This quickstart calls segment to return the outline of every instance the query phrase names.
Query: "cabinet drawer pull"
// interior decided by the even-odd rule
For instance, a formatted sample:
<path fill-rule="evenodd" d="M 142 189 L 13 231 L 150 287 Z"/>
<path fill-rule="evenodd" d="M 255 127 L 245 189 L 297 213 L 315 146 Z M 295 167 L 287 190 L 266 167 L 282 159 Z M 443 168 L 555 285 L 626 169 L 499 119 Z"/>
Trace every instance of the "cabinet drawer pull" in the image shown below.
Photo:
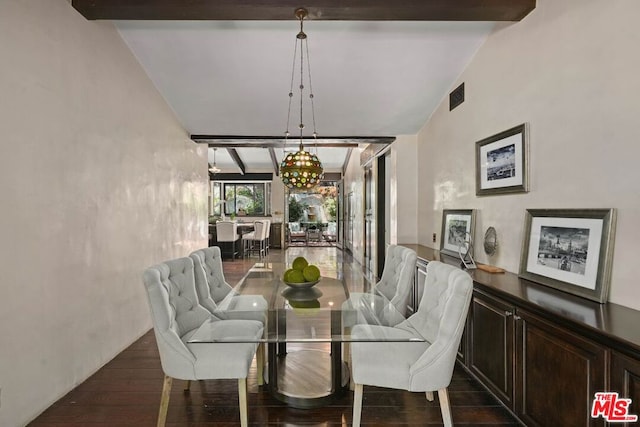
<path fill-rule="evenodd" d="M 517 315 L 516 315 L 512 318 L 515 318 L 513 319 L 517 321 L 522 319 L 521 318 L 521 317 Z"/>
<path fill-rule="evenodd" d="M 513 315 L 513 312 L 509 311 L 505 311 L 504 313 L 506 317 L 509 317 Z"/>

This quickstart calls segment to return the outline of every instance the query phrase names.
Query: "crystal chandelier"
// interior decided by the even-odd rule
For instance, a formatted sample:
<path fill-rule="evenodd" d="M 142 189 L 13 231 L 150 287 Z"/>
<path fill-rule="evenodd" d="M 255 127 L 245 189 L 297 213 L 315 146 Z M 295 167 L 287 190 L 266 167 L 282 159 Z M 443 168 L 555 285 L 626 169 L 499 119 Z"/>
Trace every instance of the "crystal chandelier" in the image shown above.
<path fill-rule="evenodd" d="M 300 140 L 298 152 L 287 154 L 280 165 L 280 175 L 283 182 L 289 189 L 310 189 L 317 185 L 322 179 L 324 174 L 322 165 L 316 154 L 305 151 L 303 145 L 303 95 L 305 87 L 304 76 L 304 59 L 306 54 L 306 60 L 313 128 L 313 137 L 317 140 L 317 134 L 315 126 L 314 97 L 312 88 L 307 36 L 303 30 L 303 22 L 308 14 L 306 9 L 300 8 L 295 11 L 295 15 L 300 21 L 300 31 L 296 37 L 290 90 L 289 95 L 289 105 L 287 119 L 287 128 L 285 134 L 285 145 L 290 135 L 289 128 L 292 101 L 294 96 L 293 89 L 297 62 L 298 42 L 300 53 L 299 63 L 300 69 L 300 78 L 299 82 L 300 96 L 300 119 L 299 128 Z"/>

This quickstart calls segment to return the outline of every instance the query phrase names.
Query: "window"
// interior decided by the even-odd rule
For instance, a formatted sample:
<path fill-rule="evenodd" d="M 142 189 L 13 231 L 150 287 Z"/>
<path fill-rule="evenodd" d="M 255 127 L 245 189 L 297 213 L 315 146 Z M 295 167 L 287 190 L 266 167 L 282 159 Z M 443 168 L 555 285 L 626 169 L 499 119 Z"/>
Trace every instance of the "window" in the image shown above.
<path fill-rule="evenodd" d="M 234 214 L 238 215 L 261 216 L 270 214 L 270 183 L 235 183 L 223 182 L 223 188 L 224 198 L 226 202 L 224 205 L 224 214 L 229 215 Z"/>
<path fill-rule="evenodd" d="M 221 199 L 221 183 L 219 182 L 210 181 L 210 215 L 217 216 L 221 216 L 222 212 L 221 207 L 222 206 Z"/>

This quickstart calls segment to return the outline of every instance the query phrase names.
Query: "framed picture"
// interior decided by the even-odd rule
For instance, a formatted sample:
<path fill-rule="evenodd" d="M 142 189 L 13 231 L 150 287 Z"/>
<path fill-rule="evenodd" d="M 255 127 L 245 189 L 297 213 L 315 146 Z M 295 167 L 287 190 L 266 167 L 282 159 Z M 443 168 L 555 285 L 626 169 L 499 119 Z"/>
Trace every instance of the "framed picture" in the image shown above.
<path fill-rule="evenodd" d="M 528 209 L 525 216 L 525 235 L 523 241 L 519 274 L 522 278 L 602 303 L 607 301 L 611 273 L 616 217 L 615 209 Z"/>
<path fill-rule="evenodd" d="M 528 192 L 528 124 L 525 123 L 476 142 L 476 196 Z"/>
<path fill-rule="evenodd" d="M 469 238 L 473 239 L 475 223 L 475 211 L 471 209 L 467 210 L 445 210 L 443 212 L 441 238 L 440 252 L 452 256 L 459 257 L 459 248 Z M 473 256 L 472 247 L 469 255 Z M 462 250 L 466 252 L 466 245 Z"/>

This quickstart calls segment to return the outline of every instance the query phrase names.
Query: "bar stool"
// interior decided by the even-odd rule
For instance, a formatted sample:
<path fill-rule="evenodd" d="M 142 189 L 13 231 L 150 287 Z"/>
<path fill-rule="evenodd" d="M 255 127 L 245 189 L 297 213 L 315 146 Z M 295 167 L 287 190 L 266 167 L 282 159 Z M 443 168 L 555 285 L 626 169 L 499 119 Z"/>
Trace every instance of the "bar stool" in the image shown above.
<path fill-rule="evenodd" d="M 251 252 L 258 252 L 259 257 L 262 258 L 262 256 L 266 255 L 265 246 L 267 232 L 266 221 L 254 221 L 254 231 L 243 235 L 242 237 L 244 254 L 249 256 Z M 257 242 L 257 248 L 255 247 Z"/>
<path fill-rule="evenodd" d="M 266 232 L 265 247 L 266 253 L 268 253 L 270 248 L 270 236 L 271 220 L 264 220 L 266 223 Z"/>
<path fill-rule="evenodd" d="M 232 262 L 238 253 L 236 249 L 236 243 L 239 239 L 237 231 L 237 223 L 234 221 L 220 221 L 216 223 L 217 242 L 222 243 L 231 243 L 231 256 Z"/>

